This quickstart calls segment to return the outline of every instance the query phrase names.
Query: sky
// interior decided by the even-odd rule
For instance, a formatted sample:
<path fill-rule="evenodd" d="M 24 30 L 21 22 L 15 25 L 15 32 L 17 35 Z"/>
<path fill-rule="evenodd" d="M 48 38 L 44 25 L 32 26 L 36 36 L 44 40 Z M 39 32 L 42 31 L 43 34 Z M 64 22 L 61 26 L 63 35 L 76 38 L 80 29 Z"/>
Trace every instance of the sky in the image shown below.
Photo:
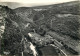
<path fill-rule="evenodd" d="M 55 4 L 67 2 L 74 1 L 78 1 L 76 0 L 0 0 L 0 5 L 4 5 L 8 6 L 13 9 L 19 7 L 28 7 L 39 6 L 46 5 Z"/>

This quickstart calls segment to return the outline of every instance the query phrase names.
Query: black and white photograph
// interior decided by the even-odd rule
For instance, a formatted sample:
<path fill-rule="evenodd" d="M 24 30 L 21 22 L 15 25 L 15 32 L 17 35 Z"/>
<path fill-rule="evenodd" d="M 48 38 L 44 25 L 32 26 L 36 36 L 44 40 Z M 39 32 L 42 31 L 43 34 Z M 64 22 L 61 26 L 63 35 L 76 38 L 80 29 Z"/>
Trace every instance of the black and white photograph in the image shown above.
<path fill-rule="evenodd" d="M 0 56 L 79 56 L 80 54 L 80 1 L 78 0 L 0 0 Z"/>

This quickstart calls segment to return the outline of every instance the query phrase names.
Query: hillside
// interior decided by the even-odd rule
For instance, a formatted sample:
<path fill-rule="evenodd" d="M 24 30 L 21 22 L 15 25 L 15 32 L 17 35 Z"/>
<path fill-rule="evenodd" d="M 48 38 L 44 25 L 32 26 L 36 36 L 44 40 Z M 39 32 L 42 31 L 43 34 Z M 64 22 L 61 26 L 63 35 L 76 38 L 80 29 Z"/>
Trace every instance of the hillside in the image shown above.
<path fill-rule="evenodd" d="M 60 4 L 48 5 L 35 7 L 31 7 L 36 11 L 40 11 L 42 8 L 43 10 L 41 11 L 47 10 L 49 10 L 49 12 L 54 14 L 59 13 L 63 13 L 61 14 L 67 13 L 67 14 L 71 13 L 72 14 L 77 14 L 75 13 L 79 14 L 79 2 L 78 1 L 74 1 L 72 2 L 62 3 Z"/>
<path fill-rule="evenodd" d="M 77 55 L 80 54 L 80 48 L 79 50 L 80 43 L 79 45 L 80 37 L 80 27 L 79 10 L 79 6 L 77 1 L 73 2 L 71 2 L 59 4 L 43 6 L 35 7 L 22 7 L 14 9 L 11 9 L 6 6 L 2 6 L 1 4 L 0 9 L 0 18 L 5 19 L 3 23 L 5 27 L 4 32 L 3 34 L 0 34 L 2 36 L 1 40 L 2 40 L 1 46 L 3 47 L 2 50 L 3 54 L 5 52 L 3 51 L 10 52 L 10 54 L 15 55 L 17 54 L 20 55 L 20 53 L 24 53 L 24 55 L 34 56 L 36 55 L 40 56 L 47 55 L 49 54 L 53 56 L 55 54 L 57 55 L 59 55 L 60 52 L 60 55 L 65 55 L 64 53 L 66 53 L 66 55 Z M 48 47 L 50 52 L 46 53 L 46 50 Z M 33 46 L 34 48 L 34 50 L 30 47 Z M 52 52 L 52 50 L 51 49 L 55 50 L 54 51 L 55 52 Z M 62 49 L 65 52 L 61 52 Z M 35 52 L 36 54 L 33 53 Z M 53 54 L 51 53 L 53 53 L 55 53 Z M 50 46 L 51 45 L 53 46 Z"/>

